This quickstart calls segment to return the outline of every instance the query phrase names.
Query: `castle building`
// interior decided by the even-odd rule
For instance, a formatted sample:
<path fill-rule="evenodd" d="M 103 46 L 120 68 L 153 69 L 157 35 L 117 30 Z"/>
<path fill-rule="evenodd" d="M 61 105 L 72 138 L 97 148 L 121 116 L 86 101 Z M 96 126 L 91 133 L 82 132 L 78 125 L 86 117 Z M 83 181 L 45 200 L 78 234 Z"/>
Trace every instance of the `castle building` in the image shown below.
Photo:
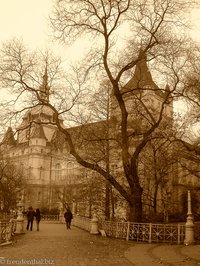
<path fill-rule="evenodd" d="M 3 138 L 1 145 L 1 151 L 5 158 L 10 160 L 13 163 L 21 167 L 25 181 L 25 187 L 20 191 L 19 196 L 23 201 L 24 207 L 26 210 L 29 206 L 52 209 L 60 207 L 61 203 L 60 192 L 62 192 L 64 185 L 74 183 L 74 177 L 78 168 L 75 169 L 74 159 L 69 154 L 66 146 L 63 142 L 63 138 L 56 128 L 53 124 L 54 120 L 54 115 L 51 109 L 45 106 L 38 105 L 27 111 L 17 129 L 17 136 L 16 138 L 11 127 L 9 127 Z M 44 100 L 48 101 L 49 95 L 49 90 L 47 82 L 47 74 L 45 69 L 45 73 L 43 77 L 43 83 L 40 89 L 40 97 Z M 60 122 L 63 126 L 63 121 L 61 117 Z"/>
<path fill-rule="evenodd" d="M 23 201 L 26 210 L 29 206 L 52 209 L 61 208 L 62 204 L 66 202 L 70 204 L 75 201 L 79 201 L 79 206 L 82 210 L 83 214 L 87 212 L 91 212 L 91 201 L 99 201 L 101 200 L 87 195 L 79 191 L 89 183 L 90 177 L 94 178 L 94 173 L 81 167 L 69 153 L 68 147 L 63 135 L 58 131 L 54 124 L 55 120 L 54 114 L 52 110 L 46 106 L 36 105 L 25 113 L 17 129 L 17 136 L 15 136 L 11 127 L 9 127 L 3 138 L 1 145 L 1 151 L 4 156 L 23 169 L 26 182 L 25 186 L 20 192 L 20 197 Z M 149 126 L 150 128 L 151 120 L 157 120 L 163 102 L 166 98 L 169 92 L 168 84 L 164 89 L 160 89 L 154 82 L 148 67 L 146 58 L 143 58 L 136 66 L 132 77 L 123 88 L 123 97 L 126 102 L 127 109 L 129 114 L 128 119 L 128 126 L 130 133 L 130 142 L 132 148 L 140 139 L 140 137 Z M 173 173 L 167 173 L 167 181 L 166 180 L 166 175 L 161 184 L 156 183 L 153 175 L 148 167 L 153 167 L 150 158 L 153 159 L 149 145 L 140 163 L 140 171 L 141 181 L 144 192 L 143 201 L 147 202 L 153 195 L 155 186 L 159 184 L 157 199 L 160 199 L 160 209 L 163 205 L 162 196 L 162 186 L 164 182 L 168 182 L 168 191 L 165 193 L 174 193 L 172 188 L 173 182 Z M 103 142 L 94 150 L 94 140 L 101 136 L 105 131 L 106 121 L 101 121 L 76 127 L 69 128 L 79 146 L 83 136 L 89 134 L 93 141 L 91 148 L 87 144 L 86 156 L 91 160 L 96 156 L 100 160 L 102 154 L 105 150 Z M 122 163 L 119 159 L 117 147 L 112 141 L 110 147 L 109 163 L 111 173 L 118 173 L 120 181 L 126 186 L 126 183 L 121 173 Z M 117 140 L 119 131 L 119 111 L 115 101 L 112 97 L 109 134 Z M 169 128 L 173 126 L 173 102 L 169 101 L 165 104 L 163 115 L 162 130 L 164 130 L 167 124 Z M 40 97 L 44 101 L 49 101 L 49 92 L 47 70 L 46 68 L 42 85 L 39 89 Z M 98 178 L 99 186 L 103 186 L 105 191 L 105 183 Z M 60 123 L 64 128 L 63 117 L 59 117 Z M 119 209 L 126 206 L 120 203 Z M 93 185 L 90 181 L 90 189 L 93 189 Z M 105 165 L 105 157 L 101 163 Z M 147 213 L 150 209 L 145 207 Z M 80 193 L 80 197 L 76 196 Z"/>

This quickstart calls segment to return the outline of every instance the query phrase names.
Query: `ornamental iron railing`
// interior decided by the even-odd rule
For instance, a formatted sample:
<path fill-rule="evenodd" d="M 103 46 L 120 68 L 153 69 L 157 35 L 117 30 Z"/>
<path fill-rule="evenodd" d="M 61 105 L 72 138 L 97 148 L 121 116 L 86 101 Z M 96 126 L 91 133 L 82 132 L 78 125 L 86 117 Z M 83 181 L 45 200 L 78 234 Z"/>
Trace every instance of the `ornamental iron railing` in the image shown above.
<path fill-rule="evenodd" d="M 196 222 L 198 223 L 195 223 L 194 232 L 195 241 L 200 241 L 200 222 Z"/>
<path fill-rule="evenodd" d="M 0 243 L 1 245 L 7 243 L 9 243 L 14 235 L 16 230 L 16 219 L 12 219 L 9 221 L 0 221 Z"/>
<path fill-rule="evenodd" d="M 90 231 L 91 225 L 91 219 L 86 217 L 76 216 L 78 215 L 73 215 L 72 225 L 78 227 L 87 231 Z"/>
<path fill-rule="evenodd" d="M 58 222 L 59 220 L 59 215 L 53 215 L 41 214 L 41 220 L 47 222 Z"/>
<path fill-rule="evenodd" d="M 176 243 L 178 244 L 183 243 L 185 235 L 185 225 L 183 224 L 164 224 L 142 223 L 120 222 L 104 221 L 102 222 L 101 223 L 100 228 L 105 231 L 108 236 L 113 237 L 143 242 L 148 242 L 150 243 L 155 242 Z"/>
<path fill-rule="evenodd" d="M 13 218 L 14 218 L 14 215 L 12 215 L 8 213 L 0 213 L 0 221 L 4 220 L 2 221 L 8 221 Z"/>
<path fill-rule="evenodd" d="M 185 225 L 183 224 L 156 224 L 148 223 L 150 224 L 140 223 L 131 223 L 127 226 L 129 227 L 128 232 L 129 230 L 128 238 L 131 240 L 141 241 L 150 243 L 155 242 L 176 243 L 178 244 L 183 243 L 185 235 Z"/>
<path fill-rule="evenodd" d="M 98 225 L 100 231 L 103 230 L 109 238 L 110 237 L 120 238 L 122 239 L 138 241 L 140 242 L 157 243 L 163 242 L 164 243 L 171 243 L 180 244 L 184 242 L 185 234 L 185 224 L 164 224 L 142 223 L 120 222 L 107 221 L 99 220 Z M 91 220 L 88 218 L 74 215 L 74 218 L 72 224 L 73 225 L 85 230 L 90 231 L 91 224 Z"/>

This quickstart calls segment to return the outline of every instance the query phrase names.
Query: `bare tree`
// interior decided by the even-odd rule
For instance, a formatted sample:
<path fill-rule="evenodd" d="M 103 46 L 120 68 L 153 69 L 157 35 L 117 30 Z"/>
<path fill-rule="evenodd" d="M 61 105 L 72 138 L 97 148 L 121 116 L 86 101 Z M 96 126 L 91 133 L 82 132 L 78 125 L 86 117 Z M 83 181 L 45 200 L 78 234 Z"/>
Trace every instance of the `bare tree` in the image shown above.
<path fill-rule="evenodd" d="M 174 169 L 177 164 L 178 159 L 177 158 L 177 154 L 171 142 L 163 136 L 163 138 L 157 136 L 156 138 L 152 139 L 144 150 L 139 159 L 142 161 L 143 168 L 145 172 L 144 176 L 146 177 L 143 181 L 143 196 L 144 208 L 146 204 L 146 208 L 150 209 L 149 213 L 150 215 L 153 211 L 153 215 L 156 219 L 156 215 L 162 213 L 166 213 L 166 209 L 168 209 L 169 204 L 168 199 L 172 194 L 173 189 L 172 185 L 173 181 Z"/>
<path fill-rule="evenodd" d="M 23 189 L 26 185 L 26 183 L 25 178 L 23 174 L 23 170 L 19 168 L 19 167 L 8 161 L 4 159 L 0 161 L 0 195 L 1 193 L 0 199 L 2 203 L 2 211 L 7 212 L 12 208 L 16 208 L 16 204 L 19 199 L 19 194 Z"/>
<path fill-rule="evenodd" d="M 21 44 L 15 42 L 7 43 L 2 50 L 0 75 L 5 86 L 11 86 L 14 93 L 22 95 L 28 91 L 30 97 L 26 99 L 27 106 L 39 105 L 48 106 L 54 114 L 54 123 L 65 138 L 70 154 L 74 156 L 77 162 L 83 166 L 99 173 L 117 190 L 128 203 L 130 208 L 129 220 L 139 222 L 142 218 L 142 188 L 138 168 L 139 156 L 151 138 L 153 133 L 158 131 L 164 117 L 170 109 L 170 102 L 173 97 L 180 94 L 182 78 L 188 66 L 189 46 L 189 41 L 180 34 L 180 39 L 174 32 L 181 32 L 185 25 L 183 17 L 185 10 L 192 6 L 194 1 L 183 1 L 173 0 L 163 1 L 159 0 L 149 1 L 134 1 L 128 0 L 120 1 L 116 0 L 108 1 L 79 0 L 73 1 L 57 1 L 51 20 L 52 25 L 55 31 L 55 37 L 65 42 L 72 41 L 83 35 L 92 38 L 91 45 L 92 50 L 77 72 L 76 79 L 64 76 L 58 80 L 59 69 L 58 62 L 45 55 L 43 59 L 44 64 L 40 66 L 35 54 L 29 55 Z M 63 127 L 58 116 L 66 114 L 65 118 L 74 112 L 80 112 L 84 110 L 83 105 L 87 99 L 82 96 L 90 83 L 90 87 L 106 76 L 111 88 L 114 111 L 112 131 L 113 145 L 115 152 L 111 154 L 113 161 L 117 156 L 121 166 L 121 180 L 107 171 L 106 167 L 90 157 L 88 151 L 96 147 L 90 145 L 82 150 L 80 148 L 80 140 L 76 144 L 77 134 L 72 135 L 70 129 Z M 147 67 L 147 62 L 154 65 L 155 71 L 159 72 L 163 80 L 167 82 L 169 86 L 160 89 L 153 81 Z M 46 66 L 48 73 L 50 85 L 42 85 L 47 91 L 41 92 L 36 85 L 40 85 L 39 75 Z M 129 38 L 124 45 L 118 39 L 124 26 L 129 27 Z M 151 97 L 160 97 L 156 108 L 152 108 Z M 135 77 L 127 83 L 127 79 L 135 68 Z M 95 82 L 91 83 L 91 72 Z M 12 115 L 19 115 L 19 110 Z M 126 101 L 131 96 L 131 102 Z M 49 96 L 44 97 L 44 93 Z"/>
<path fill-rule="evenodd" d="M 119 119 L 121 139 L 121 156 L 123 164 L 123 172 L 129 185 L 129 193 L 113 181 L 112 177 L 108 178 L 112 184 L 116 187 L 129 203 L 131 207 L 132 219 L 141 220 L 142 201 L 141 203 L 142 188 L 140 184 L 137 167 L 138 156 L 147 143 L 150 135 L 158 128 L 162 120 L 165 105 L 177 87 L 179 80 L 179 74 L 174 61 L 178 57 L 174 54 L 180 53 L 181 49 L 177 47 L 171 54 L 168 49 L 168 57 L 171 57 L 170 68 L 172 69 L 171 74 L 174 74 L 173 79 L 173 85 L 170 91 L 166 95 L 165 99 L 162 101 L 160 111 L 155 119 L 148 109 L 146 117 L 149 121 L 146 132 L 142 132 L 140 141 L 135 150 L 130 151 L 130 141 L 128 131 L 128 116 L 130 116 L 124 96 L 127 92 L 122 90 L 123 78 L 128 70 L 132 69 L 148 53 L 154 57 L 165 50 L 166 54 L 166 44 L 172 48 L 170 40 L 173 34 L 169 28 L 178 30 L 180 24 L 183 24 L 183 20 L 180 21 L 181 9 L 188 7 L 184 2 L 176 1 L 168 1 L 164 2 L 160 1 L 148 2 L 144 1 L 140 2 L 130 1 L 85 1 L 58 1 L 54 14 L 51 20 L 57 38 L 66 41 L 70 38 L 74 39 L 80 34 L 89 34 L 101 39 L 101 45 L 96 48 L 101 55 L 99 63 L 102 63 L 105 72 L 110 81 L 114 97 L 120 110 Z M 137 38 L 131 40 L 128 44 L 129 45 L 128 54 L 124 54 L 120 57 L 117 53 L 116 42 L 114 39 L 115 33 L 123 23 L 127 23 L 133 32 L 137 34 Z M 141 48 L 142 43 L 142 52 L 137 56 L 135 51 Z M 141 79 L 138 83 L 137 89 L 141 87 Z M 165 55 L 164 62 L 167 65 L 167 59 Z M 129 87 L 128 91 L 135 89 Z M 181 44 L 179 39 L 176 44 Z M 145 103 L 142 109 L 146 109 Z M 173 23 L 170 17 L 173 18 Z M 181 63 L 184 64 L 184 59 Z M 174 36 L 173 39 L 176 43 Z"/>

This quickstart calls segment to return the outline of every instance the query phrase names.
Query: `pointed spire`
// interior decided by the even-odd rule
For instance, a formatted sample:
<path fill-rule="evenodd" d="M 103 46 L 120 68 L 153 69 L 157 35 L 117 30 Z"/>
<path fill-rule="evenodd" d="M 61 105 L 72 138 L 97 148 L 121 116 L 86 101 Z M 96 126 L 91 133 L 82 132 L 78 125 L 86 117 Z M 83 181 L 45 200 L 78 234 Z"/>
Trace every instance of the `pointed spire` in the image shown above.
<path fill-rule="evenodd" d="M 6 132 L 3 139 L 2 144 L 9 145 L 14 145 L 16 144 L 16 140 L 15 140 L 13 131 L 11 127 L 9 127 Z"/>
<path fill-rule="evenodd" d="M 135 67 L 134 75 L 124 87 L 124 91 L 131 91 L 134 89 L 138 89 L 148 87 L 150 86 L 152 88 L 159 89 L 157 85 L 155 84 L 153 80 L 147 64 L 147 57 L 143 50 L 141 48 L 138 57 L 139 61 L 137 63 Z"/>
<path fill-rule="evenodd" d="M 43 76 L 43 86 L 46 88 L 48 85 L 48 77 L 47 70 L 47 66 L 46 64 L 45 71 L 45 72 Z"/>
<path fill-rule="evenodd" d="M 138 63 L 136 65 L 134 76 L 136 81 L 140 83 L 138 84 L 144 84 L 144 85 L 148 84 L 149 85 L 148 83 L 152 83 L 153 82 L 151 74 L 147 65 L 147 57 L 141 49 L 139 53 L 138 59 L 140 59 Z"/>
<path fill-rule="evenodd" d="M 47 69 L 47 65 L 46 63 L 44 74 L 43 76 L 43 80 L 42 84 L 39 89 L 40 91 L 40 99 L 43 100 L 44 100 L 48 102 L 49 100 L 49 89 L 50 89 L 48 85 L 48 76 Z"/>

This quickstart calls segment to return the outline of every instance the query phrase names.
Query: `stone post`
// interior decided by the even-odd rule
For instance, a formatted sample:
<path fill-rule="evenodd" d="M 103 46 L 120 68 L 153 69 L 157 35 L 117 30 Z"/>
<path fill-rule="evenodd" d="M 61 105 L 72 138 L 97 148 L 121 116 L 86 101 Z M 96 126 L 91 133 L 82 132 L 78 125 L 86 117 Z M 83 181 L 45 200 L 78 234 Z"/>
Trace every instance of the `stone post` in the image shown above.
<path fill-rule="evenodd" d="M 189 189 L 188 191 L 188 205 L 187 220 L 185 226 L 185 238 L 184 243 L 185 245 L 189 245 L 194 243 L 194 226 L 193 217 L 191 209 L 191 195 Z"/>
<path fill-rule="evenodd" d="M 94 214 L 91 220 L 91 223 L 90 234 L 99 234 L 98 225 L 98 219 L 96 215 L 97 214 Z"/>
<path fill-rule="evenodd" d="M 23 207 L 23 205 L 21 201 L 22 200 L 20 200 L 17 205 L 18 209 L 16 223 L 16 229 L 15 234 L 21 234 L 25 233 L 24 228 L 24 220 L 22 211 Z"/>

